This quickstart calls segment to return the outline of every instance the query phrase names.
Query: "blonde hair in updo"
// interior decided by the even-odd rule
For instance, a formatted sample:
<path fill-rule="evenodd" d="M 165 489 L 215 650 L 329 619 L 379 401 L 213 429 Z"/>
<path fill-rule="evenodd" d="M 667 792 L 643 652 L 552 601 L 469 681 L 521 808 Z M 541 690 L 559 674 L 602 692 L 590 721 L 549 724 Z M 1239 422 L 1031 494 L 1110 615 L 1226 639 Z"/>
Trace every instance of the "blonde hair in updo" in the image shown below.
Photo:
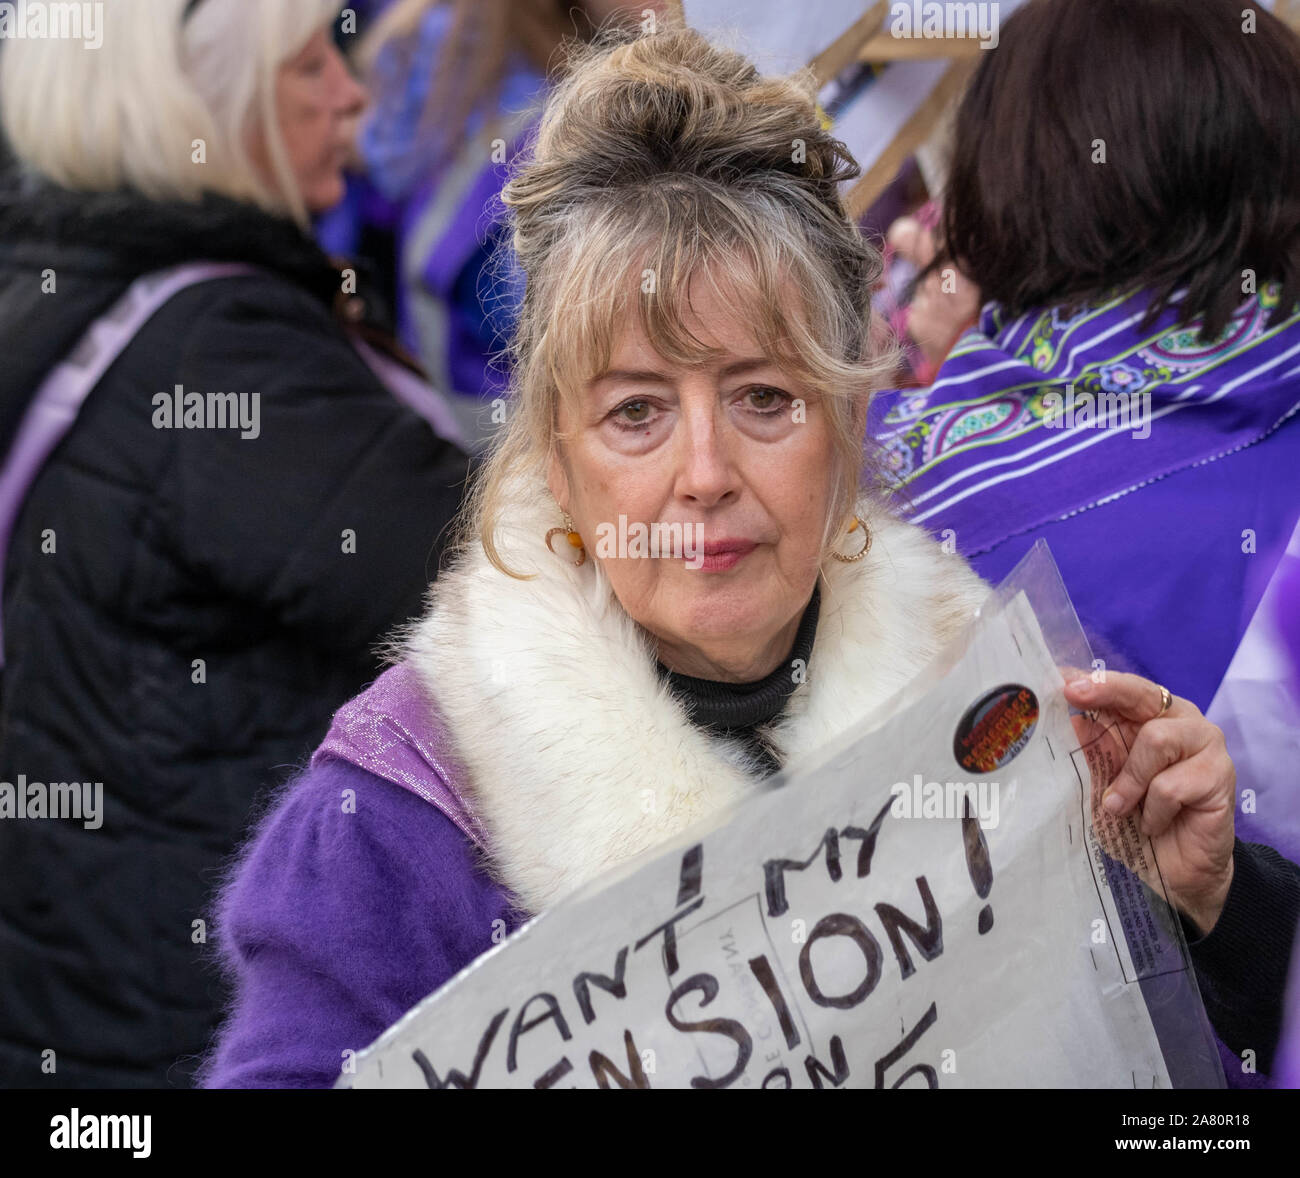
<path fill-rule="evenodd" d="M 846 148 L 823 128 L 810 71 L 788 77 L 763 77 L 742 54 L 711 44 L 696 31 L 674 28 L 637 38 L 614 30 L 592 44 L 573 46 L 565 74 L 546 103 L 532 156 L 501 191 L 527 285 L 512 345 L 511 412 L 465 505 L 462 544 L 478 538 L 492 563 L 512 577 L 494 543 L 509 482 L 520 475 L 544 477 L 558 436 L 559 401 L 575 405 L 589 381 L 608 367 L 621 322 L 633 310 L 655 351 L 673 363 L 697 363 L 711 353 L 686 327 L 691 277 L 707 272 L 733 307 L 744 308 L 755 339 L 790 375 L 821 395 L 834 443 L 833 490 L 823 543 L 829 548 L 856 501 L 862 476 L 866 399 L 894 362 L 891 348 L 873 357 L 870 300 L 881 258 L 846 215 L 839 193 L 840 182 L 860 172 Z M 798 294 L 793 315 L 781 296 L 788 282 Z M 642 290 L 646 270 L 654 272 L 653 294 Z"/>

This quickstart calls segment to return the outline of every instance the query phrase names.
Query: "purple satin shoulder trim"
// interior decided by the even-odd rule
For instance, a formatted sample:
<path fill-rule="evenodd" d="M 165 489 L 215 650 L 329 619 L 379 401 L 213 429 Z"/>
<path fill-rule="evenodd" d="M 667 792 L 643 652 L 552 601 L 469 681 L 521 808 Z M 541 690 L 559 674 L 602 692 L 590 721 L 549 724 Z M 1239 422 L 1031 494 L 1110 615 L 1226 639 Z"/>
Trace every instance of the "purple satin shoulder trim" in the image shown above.
<path fill-rule="evenodd" d="M 453 411 L 442 393 L 416 374 L 371 346 L 353 333 L 350 337 L 354 347 L 377 378 L 383 383 L 394 398 L 423 417 L 439 436 L 463 447 L 465 438 Z"/>
<path fill-rule="evenodd" d="M 251 268 L 238 263 L 197 262 L 152 272 L 135 280 L 108 310 L 92 322 L 69 355 L 50 371 L 32 396 L 0 470 L 0 586 L 2 582 L 11 537 L 26 497 L 49 456 L 73 427 L 84 403 L 103 376 L 152 316 L 176 293 L 199 282 L 251 273 Z M 0 666 L 3 666 L 3 635 L 0 629 Z"/>
<path fill-rule="evenodd" d="M 441 810 L 470 840 L 483 847 L 483 829 L 467 800 L 460 795 L 452 784 L 463 772 L 455 762 L 435 708 L 422 689 L 413 671 L 403 662 L 384 672 L 369 688 L 336 711 L 331 728 L 311 759 L 312 768 L 330 758 L 350 763 L 410 791 Z"/>

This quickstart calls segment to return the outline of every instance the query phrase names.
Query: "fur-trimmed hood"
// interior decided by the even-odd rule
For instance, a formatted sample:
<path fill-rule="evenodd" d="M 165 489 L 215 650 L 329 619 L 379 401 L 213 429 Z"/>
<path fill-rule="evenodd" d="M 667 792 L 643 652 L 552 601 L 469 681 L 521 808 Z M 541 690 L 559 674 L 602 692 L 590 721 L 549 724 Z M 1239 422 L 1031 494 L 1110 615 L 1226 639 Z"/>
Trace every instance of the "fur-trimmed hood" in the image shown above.
<path fill-rule="evenodd" d="M 607 869 L 675 835 L 757 789 L 758 769 L 738 744 L 696 728 L 662 681 L 648 636 L 623 611 L 596 560 L 576 568 L 566 553 L 551 555 L 543 536 L 560 521 L 547 487 L 520 480 L 512 488 L 497 546 L 511 569 L 537 574 L 529 581 L 507 577 L 476 546 L 439 577 L 431 592 L 431 608 L 406 637 L 406 660 L 442 715 L 465 776 L 452 785 L 469 800 L 486 830 L 489 855 L 498 878 L 531 912 L 539 912 Z M 970 619 L 988 589 L 958 555 L 945 553 L 925 532 L 863 501 L 858 509 L 874 537 L 867 557 L 853 564 L 828 560 L 823 571 L 821 614 L 806 679 L 764 734 L 784 765 L 808 756 L 903 688 Z"/>

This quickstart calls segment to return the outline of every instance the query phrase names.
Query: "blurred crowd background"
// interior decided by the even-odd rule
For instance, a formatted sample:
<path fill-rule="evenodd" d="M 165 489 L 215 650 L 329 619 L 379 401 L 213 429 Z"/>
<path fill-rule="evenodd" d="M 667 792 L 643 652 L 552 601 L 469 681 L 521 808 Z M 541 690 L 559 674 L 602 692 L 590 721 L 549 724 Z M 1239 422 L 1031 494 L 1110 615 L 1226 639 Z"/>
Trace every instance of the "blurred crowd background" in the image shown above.
<path fill-rule="evenodd" d="M 0 204 L 0 445 L 14 461 L 41 395 L 86 331 L 146 275 L 192 265 L 248 267 L 227 284 L 199 272 L 110 357 L 72 432 L 53 438 L 37 465 L 0 485 L 5 560 L 0 778 L 102 779 L 118 815 L 99 839 L 73 824 L 0 824 L 0 1085 L 40 1084 L 40 1051 L 62 1052 L 54 1084 L 127 1086 L 184 1084 L 211 1036 L 221 999 L 201 929 L 219 872 L 271 792 L 321 739 L 334 709 L 376 675 L 384 635 L 417 613 L 449 539 L 464 487 L 508 406 L 511 339 L 524 291 L 499 193 L 537 130 L 540 104 L 563 68 L 562 43 L 668 11 L 662 0 L 356 0 L 343 12 L 326 0 L 164 0 L 143 23 L 115 13 L 135 47 L 119 56 L 110 35 L 94 64 L 17 40 L 0 46 L 0 112 L 6 136 Z M 1238 831 L 1300 859 L 1300 479 L 1300 40 L 1281 18 L 1245 0 L 1035 0 L 1007 8 L 998 48 L 967 54 L 969 81 L 856 217 L 883 256 L 874 309 L 898 363 L 870 423 L 884 494 L 995 582 L 1039 539 L 1048 539 L 1099 659 L 1166 684 L 1222 726 L 1252 804 L 1238 815 Z M 262 443 L 195 435 L 161 456 L 145 418 L 115 410 L 113 396 L 177 387 L 260 390 Z M 1130 446 L 1094 448 L 1087 424 L 1055 433 L 1052 393 L 1145 395 Z M 236 131 L 278 96 L 283 138 L 242 144 Z M 854 59 L 840 85 L 869 86 L 890 67 Z M 205 127 L 206 169 L 191 167 L 193 128 Z M 296 178 L 271 197 L 248 173 Z"/>

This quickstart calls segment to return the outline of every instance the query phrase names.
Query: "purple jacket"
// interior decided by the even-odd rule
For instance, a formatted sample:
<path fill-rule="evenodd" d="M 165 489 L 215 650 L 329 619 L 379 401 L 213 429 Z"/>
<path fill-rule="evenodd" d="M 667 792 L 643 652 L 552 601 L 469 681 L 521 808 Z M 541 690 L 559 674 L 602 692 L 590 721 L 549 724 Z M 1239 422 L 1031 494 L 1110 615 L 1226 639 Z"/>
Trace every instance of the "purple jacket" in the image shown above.
<path fill-rule="evenodd" d="M 229 1019 L 201 1075 L 205 1087 L 330 1087 L 349 1057 L 369 1045 L 395 1020 L 527 919 L 483 869 L 475 819 L 446 784 L 447 764 L 413 681 L 402 666 L 389 669 L 370 689 L 340 710 L 309 770 L 290 783 L 261 823 L 221 894 L 216 924 L 222 964 L 237 981 Z"/>

